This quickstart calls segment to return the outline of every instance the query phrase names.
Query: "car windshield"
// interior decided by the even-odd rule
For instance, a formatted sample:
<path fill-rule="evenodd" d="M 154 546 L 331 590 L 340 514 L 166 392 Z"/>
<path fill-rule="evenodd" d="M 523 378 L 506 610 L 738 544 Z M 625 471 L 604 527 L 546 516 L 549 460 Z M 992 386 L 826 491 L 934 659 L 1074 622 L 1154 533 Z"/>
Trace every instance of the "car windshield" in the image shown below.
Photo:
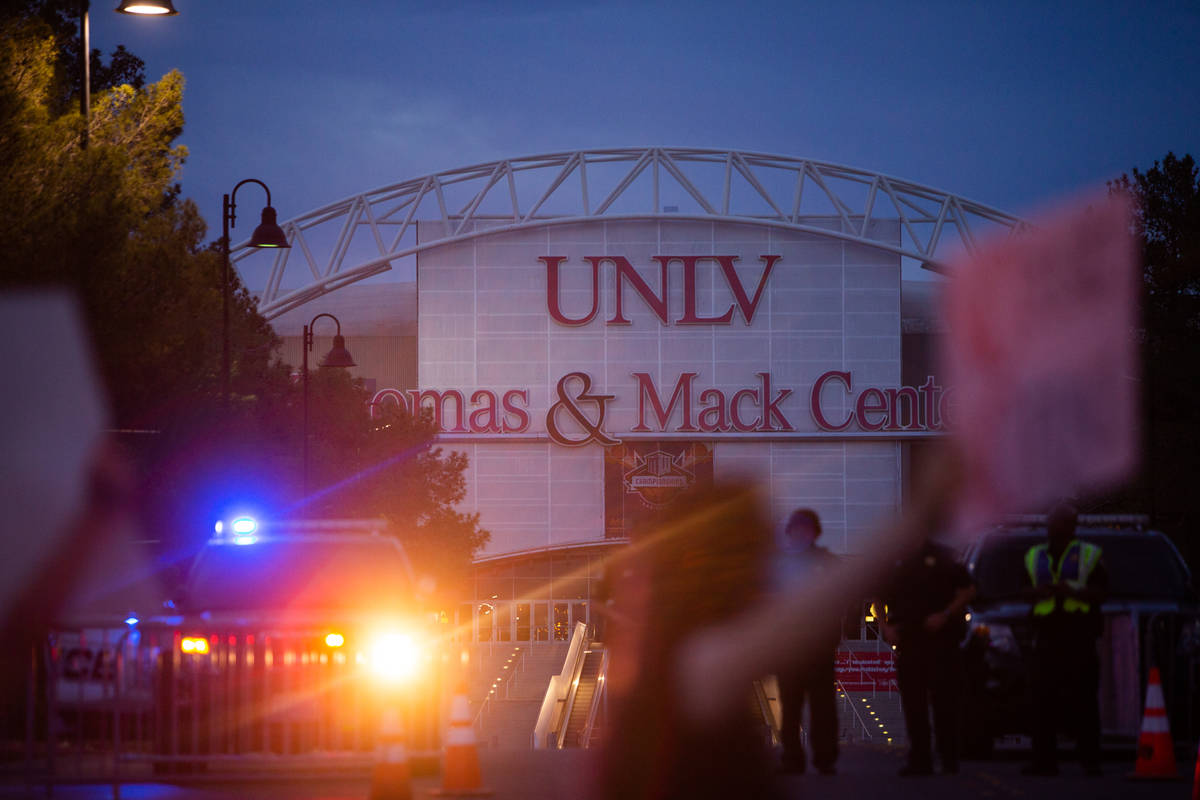
<path fill-rule="evenodd" d="M 292 539 L 265 540 L 246 546 L 211 543 L 199 555 L 190 576 L 185 604 L 191 610 L 287 611 L 296 610 L 373 611 L 410 606 L 414 597 L 406 561 L 393 542 L 385 539 L 348 539 L 344 541 Z"/>
<path fill-rule="evenodd" d="M 1109 600 L 1161 600 L 1180 601 L 1186 598 L 1188 587 L 1187 574 L 1176 553 L 1166 540 L 1158 536 L 1135 533 L 1119 534 L 1081 530 L 1078 537 L 1099 545 L 1103 549 L 1104 561 L 1109 574 Z M 1016 598 L 1028 583 L 1024 560 L 1027 549 L 1046 540 L 1045 534 L 1036 530 L 1025 533 L 1008 532 L 989 535 L 975 557 L 974 573 L 980 601 L 984 603 Z"/>

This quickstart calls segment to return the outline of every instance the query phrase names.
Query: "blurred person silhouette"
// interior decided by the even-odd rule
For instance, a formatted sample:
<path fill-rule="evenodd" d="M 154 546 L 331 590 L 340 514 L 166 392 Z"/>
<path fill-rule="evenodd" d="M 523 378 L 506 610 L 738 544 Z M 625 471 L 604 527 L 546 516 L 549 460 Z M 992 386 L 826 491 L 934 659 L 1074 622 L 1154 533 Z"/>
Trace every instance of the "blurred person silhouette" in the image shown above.
<path fill-rule="evenodd" d="M 608 687 L 612 698 L 612 723 L 608 728 L 592 790 L 603 799 L 773 797 L 781 790 L 774 780 L 764 737 L 746 709 L 752 681 L 771 670 L 787 668 L 828 647 L 828 631 L 807 623 L 813 619 L 837 619 L 843 609 L 882 583 L 895 563 L 919 547 L 930 530 L 939 528 L 962 475 L 955 455 L 947 446 L 916 489 L 904 515 L 882 527 L 873 539 L 873 547 L 853 562 L 837 561 L 783 594 L 766 592 L 771 537 L 754 490 L 744 486 L 721 486 L 686 497 L 663 516 L 611 566 L 621 576 L 613 616 L 612 662 Z"/>
<path fill-rule="evenodd" d="M 777 670 L 782 717 L 781 723 L 782 767 L 785 772 L 804 773 L 806 766 L 806 756 L 800 735 L 803 708 L 807 699 L 809 711 L 809 739 L 813 754 L 813 766 L 821 774 L 831 775 L 836 773 L 838 725 L 835 695 L 835 668 L 836 650 L 841 638 L 841 614 L 826 619 L 814 618 L 807 621 L 806 625 L 815 625 L 825 633 L 819 644 L 799 659 L 789 659 L 789 663 Z M 816 543 L 822 532 L 819 516 L 811 508 L 794 510 L 786 522 L 781 551 L 774 560 L 774 583 L 781 592 L 812 579 L 836 563 L 838 557 Z"/>
<path fill-rule="evenodd" d="M 907 762 L 898 773 L 903 777 L 933 774 L 930 716 L 932 710 L 934 733 L 943 774 L 956 774 L 959 769 L 959 745 L 965 670 L 961 645 L 966 633 L 965 609 L 976 593 L 971 577 L 950 548 L 931 539 L 909 556 L 900 560 L 883 596 L 884 612 L 880 617 L 882 638 L 896 649 L 897 682 L 910 745 Z"/>
<path fill-rule="evenodd" d="M 611 568 L 620 578 L 613 609 L 610 680 L 612 722 L 602 749 L 598 796 L 610 799 L 768 797 L 774 792 L 765 739 L 748 712 L 753 674 L 725 689 L 741 698 L 706 725 L 692 725 L 687 707 L 696 697 L 677 692 L 677 667 L 682 644 L 699 631 L 725 622 L 751 607 L 766 594 L 771 538 L 753 491 L 744 486 L 716 486 L 681 497 L 666 509 L 644 518 L 634 532 L 628 552 Z"/>
<path fill-rule="evenodd" d="M 1078 757 L 1086 774 L 1095 776 L 1100 774 L 1099 663 L 1096 642 L 1104 627 L 1099 608 L 1107 592 L 1108 576 L 1100 546 L 1076 539 L 1077 510 L 1070 504 L 1059 503 L 1047 517 L 1047 542 L 1030 547 L 1025 556 L 1024 563 L 1029 584 L 1026 590 L 1034 632 L 1033 695 L 1033 761 L 1023 772 L 1033 775 L 1054 775 L 1058 773 L 1056 731 L 1062 719 L 1076 720 Z"/>

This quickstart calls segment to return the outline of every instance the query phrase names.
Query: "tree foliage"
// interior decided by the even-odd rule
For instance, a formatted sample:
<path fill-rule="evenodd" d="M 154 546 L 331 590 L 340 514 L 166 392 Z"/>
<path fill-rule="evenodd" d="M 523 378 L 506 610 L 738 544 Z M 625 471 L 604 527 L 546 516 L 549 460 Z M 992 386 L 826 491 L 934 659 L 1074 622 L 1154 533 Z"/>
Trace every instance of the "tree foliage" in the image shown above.
<path fill-rule="evenodd" d="M 188 151 L 176 142 L 183 129 L 183 77 L 177 71 L 146 84 L 137 57 L 116 59 L 92 73 L 102 77 L 92 101 L 87 148 L 81 147 L 82 117 L 63 97 L 71 93 L 66 5 L 53 0 L 30 1 L 0 15 L 0 204 L 7 212 L 0 216 L 0 288 L 52 284 L 72 287 L 82 301 L 117 429 L 155 432 L 135 438 L 147 467 L 145 493 L 152 536 L 180 546 L 206 536 L 222 502 L 254 488 L 272 512 L 300 515 L 388 516 L 425 570 L 444 579 L 461 570 L 486 538 L 475 516 L 459 514 L 453 507 L 464 495 L 465 457 L 432 448 L 433 424 L 428 418 L 391 415 L 386 424 L 371 420 L 363 387 L 340 370 L 313 370 L 311 398 L 312 498 L 301 494 L 303 400 L 295 371 L 278 359 L 279 338 L 256 310 L 253 298 L 233 275 L 231 322 L 233 397 L 228 407 L 220 398 L 222 263 L 218 246 L 205 244 L 207 227 L 194 202 L 180 197 L 177 180 Z"/>
<path fill-rule="evenodd" d="M 16 19 L 38 20 L 54 45 L 51 62 L 53 73 L 50 104 L 55 113 L 62 113 L 78 105 L 81 83 L 80 57 L 81 41 L 79 37 L 80 7 L 78 0 L 6 0 L 0 16 Z M 142 88 L 145 82 L 144 62 L 119 44 L 110 55 L 107 64 L 103 60 L 100 50 L 92 47 L 89 57 L 90 89 L 92 93 L 127 84 L 136 89 Z"/>
<path fill-rule="evenodd" d="M 1142 302 L 1143 410 L 1144 460 L 1139 499 L 1143 510 L 1148 510 L 1159 524 L 1172 531 L 1194 564 L 1200 559 L 1200 549 L 1184 534 L 1200 524 L 1200 505 L 1193 482 L 1200 469 L 1200 412 L 1195 400 L 1200 394 L 1200 175 L 1193 157 L 1169 153 L 1145 172 L 1137 169 L 1110 184 L 1110 190 L 1127 192 L 1135 201 L 1135 230 L 1140 240 L 1143 265 Z"/>
<path fill-rule="evenodd" d="M 118 426 L 151 428 L 171 422 L 157 411 L 181 397 L 211 394 L 211 332 L 202 325 L 216 321 L 210 311 L 219 303 L 218 260 L 202 243 L 207 229 L 193 202 L 178 199 L 175 183 L 187 150 L 174 142 L 182 130 L 182 77 L 177 71 L 139 90 L 126 83 L 98 94 L 90 118 L 89 147 L 80 148 L 81 116 L 75 111 L 55 115 L 53 99 L 55 43 L 42 22 L 21 18 L 5 21 L 0 56 L 0 152 L 10 167 L 0 180 L 0 200 L 8 212 L 0 218 L 0 235 L 7 244 L 0 256 L 0 280 L 7 285 L 61 284 L 75 287 L 85 307 Z"/>
<path fill-rule="evenodd" d="M 420 571 L 435 580 L 442 596 L 451 594 L 475 551 L 487 541 L 490 535 L 479 527 L 479 515 L 459 512 L 455 507 L 465 496 L 467 459 L 462 453 L 444 451 L 432 443 L 438 429 L 429 410 L 414 417 L 394 404 L 371 408 L 361 382 L 352 380 L 344 370 L 320 369 L 312 372 L 310 394 L 310 485 L 320 487 L 306 499 L 317 513 L 330 513 L 342 509 L 364 509 L 388 519 Z"/>

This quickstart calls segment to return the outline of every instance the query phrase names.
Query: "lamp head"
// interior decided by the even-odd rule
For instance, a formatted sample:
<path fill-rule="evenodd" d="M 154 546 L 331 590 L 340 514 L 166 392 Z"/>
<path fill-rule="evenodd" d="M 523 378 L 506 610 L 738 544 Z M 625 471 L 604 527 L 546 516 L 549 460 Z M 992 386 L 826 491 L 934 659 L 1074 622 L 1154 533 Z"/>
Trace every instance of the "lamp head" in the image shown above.
<path fill-rule="evenodd" d="M 171 0 L 123 0 L 115 10 L 118 13 L 147 16 L 170 16 L 177 15 L 178 11 L 174 8 Z"/>
<path fill-rule="evenodd" d="M 331 367 L 346 368 L 356 366 L 356 362 L 346 348 L 344 335 L 335 335 L 333 345 L 331 349 L 320 362 L 320 367 Z"/>
<path fill-rule="evenodd" d="M 248 246 L 259 248 L 289 248 L 290 246 L 282 229 L 278 226 L 276 212 L 273 207 L 269 206 L 263 208 L 260 225 L 254 229 Z"/>

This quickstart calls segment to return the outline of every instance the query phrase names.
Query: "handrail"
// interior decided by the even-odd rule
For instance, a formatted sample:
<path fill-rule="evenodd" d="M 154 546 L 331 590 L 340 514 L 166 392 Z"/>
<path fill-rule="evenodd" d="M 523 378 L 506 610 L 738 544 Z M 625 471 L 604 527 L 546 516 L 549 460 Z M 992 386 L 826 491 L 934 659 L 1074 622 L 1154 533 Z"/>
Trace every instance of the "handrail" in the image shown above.
<path fill-rule="evenodd" d="M 558 713 L 562 704 L 566 701 L 567 692 L 579 666 L 580 654 L 583 649 L 586 638 L 586 626 L 581 622 L 577 622 L 570 642 L 562 671 L 558 674 L 551 677 L 532 735 L 533 739 L 532 744 L 533 750 L 546 748 L 548 736 L 558 731 L 560 719 Z"/>
<path fill-rule="evenodd" d="M 768 730 L 772 747 L 780 742 L 780 731 L 777 725 L 774 712 L 770 705 L 770 699 L 767 694 L 765 683 L 766 678 L 753 681 L 753 694 L 763 720 Z"/>
<path fill-rule="evenodd" d="M 482 730 L 481 720 L 485 711 L 489 709 L 492 696 L 490 692 L 483 700 L 472 722 L 472 726 L 478 734 Z"/>
<path fill-rule="evenodd" d="M 586 656 L 592 652 L 588 647 L 587 631 L 585 626 L 580 637 L 581 645 L 576 657 L 576 661 L 567 685 L 566 696 L 562 707 L 563 711 L 559 716 L 557 731 L 557 749 L 563 749 L 568 725 L 569 713 L 573 706 L 578 690 L 578 686 Z M 568 659 L 571 655 L 569 650 Z"/>
<path fill-rule="evenodd" d="M 481 727 L 481 721 L 485 711 L 489 711 L 497 689 L 503 689 L 506 699 L 516 673 L 523 663 L 525 650 L 520 647 L 516 647 L 513 652 L 518 653 L 517 662 L 506 672 L 502 672 L 500 681 L 493 684 L 484 698 L 472 722 L 472 726 L 478 731 Z"/>
<path fill-rule="evenodd" d="M 584 729 L 581 735 L 581 747 L 587 748 L 591 741 L 599 708 L 604 700 L 607 683 L 606 679 L 609 663 L 609 651 L 606 647 L 602 652 L 600 667 L 596 679 L 596 689 L 592 698 L 592 703 Z"/>
<path fill-rule="evenodd" d="M 872 734 L 867 724 L 850 698 L 849 694 L 840 680 L 835 681 L 836 687 L 849 707 L 852 713 L 854 718 L 862 728 L 865 741 L 872 739 Z"/>

